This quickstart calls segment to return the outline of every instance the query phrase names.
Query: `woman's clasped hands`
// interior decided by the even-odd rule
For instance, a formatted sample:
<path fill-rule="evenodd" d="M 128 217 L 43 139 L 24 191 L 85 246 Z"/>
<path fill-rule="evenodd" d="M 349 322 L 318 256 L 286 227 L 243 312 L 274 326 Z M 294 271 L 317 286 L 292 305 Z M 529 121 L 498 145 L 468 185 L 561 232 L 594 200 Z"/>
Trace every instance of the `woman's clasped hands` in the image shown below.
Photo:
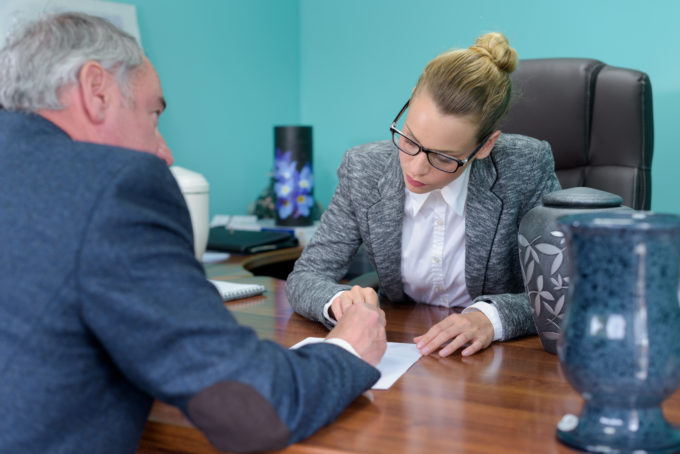
<path fill-rule="evenodd" d="M 339 320 L 347 309 L 353 304 L 361 302 L 362 303 L 367 303 L 378 307 L 378 296 L 374 289 L 370 287 L 362 287 L 355 285 L 350 290 L 340 293 L 333 301 L 329 309 L 329 313 L 335 320 Z"/>

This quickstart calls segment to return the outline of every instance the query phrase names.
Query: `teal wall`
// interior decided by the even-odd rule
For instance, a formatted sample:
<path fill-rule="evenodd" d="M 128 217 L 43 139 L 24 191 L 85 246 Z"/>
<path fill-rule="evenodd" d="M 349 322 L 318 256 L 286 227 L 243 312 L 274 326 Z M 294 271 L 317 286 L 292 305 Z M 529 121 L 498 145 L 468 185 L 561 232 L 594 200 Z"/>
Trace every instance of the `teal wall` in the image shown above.
<path fill-rule="evenodd" d="M 316 169 L 320 201 L 327 204 L 336 182 L 335 171 L 345 148 L 364 142 L 388 138 L 389 124 L 408 97 L 426 63 L 439 53 L 453 47 L 468 47 L 478 35 L 490 31 L 502 31 L 522 58 L 563 57 L 597 58 L 609 64 L 642 70 L 650 74 L 654 96 L 655 133 L 655 153 L 653 163 L 652 209 L 679 213 L 677 173 L 680 169 L 680 147 L 674 133 L 680 128 L 680 36 L 678 29 L 680 1 L 599 0 L 487 0 L 483 2 L 444 0 L 387 0 L 381 1 L 345 0 L 341 2 L 301 0 L 301 73 L 301 120 L 315 126 Z"/>
<path fill-rule="evenodd" d="M 202 173 L 211 185 L 211 215 L 226 213 L 246 213 L 247 207 L 268 184 L 273 154 L 273 126 L 279 124 L 296 124 L 299 119 L 299 5 L 297 1 L 276 0 L 127 0 L 118 2 L 136 5 L 137 15 L 143 47 L 159 73 L 168 107 L 161 118 L 159 127 L 175 156 L 175 164 Z"/>
<path fill-rule="evenodd" d="M 272 128 L 275 124 L 294 123 L 314 125 L 316 196 L 325 207 L 337 183 L 335 171 L 346 148 L 360 143 L 388 138 L 388 125 L 409 94 L 426 62 L 449 47 L 468 47 L 479 34 L 492 30 L 505 33 L 522 58 L 561 57 L 594 57 L 609 64 L 643 70 L 650 75 L 654 92 L 655 148 L 653 167 L 653 210 L 680 213 L 680 205 L 676 201 L 676 169 L 680 169 L 680 153 L 673 134 L 680 126 L 680 35 L 677 30 L 680 2 L 669 0 L 574 0 L 567 2 L 559 0 L 488 0 L 483 3 L 453 0 L 189 0 L 127 0 L 136 6 L 144 47 L 160 73 L 170 106 L 160 126 L 175 154 L 177 164 L 204 173 L 211 183 L 212 213 L 245 213 L 248 205 L 266 185 L 273 154 Z"/>

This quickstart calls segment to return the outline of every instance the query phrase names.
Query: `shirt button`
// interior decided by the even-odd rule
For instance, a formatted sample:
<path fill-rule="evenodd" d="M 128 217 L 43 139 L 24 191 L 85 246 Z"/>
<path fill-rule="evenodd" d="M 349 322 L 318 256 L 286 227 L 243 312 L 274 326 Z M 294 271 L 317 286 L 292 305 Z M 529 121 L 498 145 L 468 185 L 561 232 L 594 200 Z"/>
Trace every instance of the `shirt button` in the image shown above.
<path fill-rule="evenodd" d="M 436 225 L 440 226 L 444 223 L 443 222 L 440 218 L 436 218 Z"/>
<path fill-rule="evenodd" d="M 439 263 L 441 259 L 439 258 L 441 257 L 435 256 L 433 259 L 435 263 Z"/>

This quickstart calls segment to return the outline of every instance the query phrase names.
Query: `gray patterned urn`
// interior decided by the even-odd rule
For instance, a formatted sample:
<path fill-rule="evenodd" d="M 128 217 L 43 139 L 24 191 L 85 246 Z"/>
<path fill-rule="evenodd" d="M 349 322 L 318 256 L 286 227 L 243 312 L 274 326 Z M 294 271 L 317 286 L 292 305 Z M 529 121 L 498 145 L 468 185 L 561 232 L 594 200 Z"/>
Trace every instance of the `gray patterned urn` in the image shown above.
<path fill-rule="evenodd" d="M 543 348 L 548 352 L 555 354 L 566 303 L 566 296 L 570 281 L 564 235 L 557 226 L 557 219 L 561 216 L 585 212 L 632 211 L 629 207 L 622 207 L 622 198 L 617 195 L 587 187 L 575 187 L 543 195 L 542 205 L 534 208 L 527 213 L 521 221 L 519 228 L 518 242 L 521 268 L 526 290 L 532 310 L 534 322 Z"/>
<path fill-rule="evenodd" d="M 568 381 L 583 397 L 584 405 L 580 415 L 566 415 L 557 426 L 557 437 L 564 443 L 585 451 L 612 454 L 668 454 L 680 452 L 680 431 L 668 423 L 662 414 L 661 403 L 680 387 L 680 309 L 678 298 L 678 281 L 680 261 L 680 216 L 644 212 L 610 213 L 568 215 L 559 219 L 558 224 L 565 232 L 572 279 L 567 298 L 568 302 L 558 346 L 560 365 Z"/>

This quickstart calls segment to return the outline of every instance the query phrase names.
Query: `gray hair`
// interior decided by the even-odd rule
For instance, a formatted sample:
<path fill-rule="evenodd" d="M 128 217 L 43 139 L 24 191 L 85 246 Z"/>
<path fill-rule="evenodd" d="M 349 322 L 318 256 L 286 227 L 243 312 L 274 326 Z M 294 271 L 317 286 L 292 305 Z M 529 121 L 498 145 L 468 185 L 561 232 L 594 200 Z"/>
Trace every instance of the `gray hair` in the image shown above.
<path fill-rule="evenodd" d="M 59 99 L 60 89 L 68 85 L 77 83 L 79 73 L 84 64 L 93 60 L 99 62 L 103 68 L 115 76 L 125 98 L 131 100 L 129 83 L 133 72 L 144 62 L 144 53 L 135 38 L 119 29 L 106 19 L 79 13 L 62 13 L 42 18 L 21 27 L 9 36 L 6 44 L 0 51 L 0 105 L 9 110 L 21 110 L 33 112 L 40 109 L 59 110 L 64 108 Z"/>

